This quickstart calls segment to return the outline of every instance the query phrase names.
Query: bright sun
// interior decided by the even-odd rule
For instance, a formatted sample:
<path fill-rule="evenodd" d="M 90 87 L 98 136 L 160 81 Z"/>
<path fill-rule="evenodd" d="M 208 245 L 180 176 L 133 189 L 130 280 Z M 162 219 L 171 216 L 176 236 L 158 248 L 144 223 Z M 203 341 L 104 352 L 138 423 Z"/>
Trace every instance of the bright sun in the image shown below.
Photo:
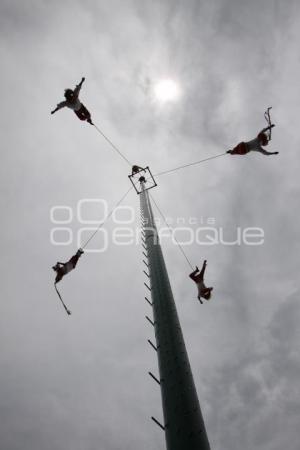
<path fill-rule="evenodd" d="M 172 101 L 176 101 L 178 99 L 180 92 L 178 84 L 174 81 L 170 79 L 166 79 L 158 82 L 154 87 L 154 93 L 156 98 L 159 102 L 164 103 Z"/>

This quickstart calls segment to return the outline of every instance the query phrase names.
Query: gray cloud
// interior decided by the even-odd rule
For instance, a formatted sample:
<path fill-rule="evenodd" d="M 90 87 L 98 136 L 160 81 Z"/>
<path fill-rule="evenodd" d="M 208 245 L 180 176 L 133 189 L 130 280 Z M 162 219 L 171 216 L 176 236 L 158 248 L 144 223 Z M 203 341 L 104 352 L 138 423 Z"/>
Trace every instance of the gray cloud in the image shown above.
<path fill-rule="evenodd" d="M 292 295 L 274 313 L 268 325 L 261 331 L 260 335 L 253 337 L 251 344 L 242 356 L 216 368 L 208 395 L 208 401 L 213 415 L 217 412 L 212 421 L 212 436 L 222 436 L 226 439 L 225 446 L 231 441 L 232 448 L 238 448 L 241 444 L 248 448 L 253 443 L 260 448 L 271 448 L 278 449 L 287 446 L 297 449 L 297 429 L 296 424 L 299 420 L 299 391 L 296 380 L 296 375 L 299 371 L 299 353 L 298 349 L 299 329 L 295 324 L 299 319 L 300 310 L 299 305 L 299 291 Z M 215 441 L 216 446 L 222 446 L 222 437 L 220 441 Z"/>
<path fill-rule="evenodd" d="M 50 2 L 33 1 L 4 1 L 0 2 L 2 114 L 0 125 L 2 140 L 1 190 L 1 240 L 0 381 L 1 385 L 0 428 L 2 450 L 68 449 L 79 450 L 130 448 L 165 449 L 163 434 L 149 420 L 151 415 L 162 418 L 159 392 L 146 376 L 147 370 L 157 371 L 157 361 L 145 342 L 153 333 L 142 318 L 150 312 L 144 301 L 142 266 L 139 247 L 110 247 L 106 253 L 85 255 L 74 273 L 61 284 L 61 290 L 74 315 L 67 320 L 53 292 L 51 266 L 58 259 L 67 259 L 77 246 L 54 247 L 49 243 L 50 223 L 49 212 L 52 205 L 68 205 L 75 211 L 79 198 L 105 198 L 112 206 L 128 188 L 127 167 L 93 129 L 80 124 L 69 110 L 50 117 L 50 109 L 60 100 L 64 89 L 86 76 L 81 98 L 91 110 L 95 121 L 135 164 L 149 164 L 155 173 L 223 152 L 241 140 L 253 137 L 264 125 L 263 110 L 271 104 L 276 125 L 271 146 L 281 153 L 276 159 L 253 154 L 243 158 L 225 157 L 157 178 L 159 186 L 152 194 L 168 217 L 213 217 L 231 238 L 237 227 L 260 226 L 265 230 L 265 245 L 256 248 L 194 245 L 185 249 L 193 265 L 208 258 L 207 282 L 215 287 L 213 300 L 199 308 L 194 287 L 187 277 L 189 268 L 179 251 L 167 240 L 163 246 L 211 444 L 214 450 L 298 448 L 299 398 L 297 374 L 299 370 L 299 326 L 298 286 L 299 222 L 298 206 L 299 190 L 298 176 L 299 58 L 299 2 L 223 2 L 175 1 Z M 183 94 L 180 102 L 162 107 L 153 100 L 152 86 L 165 76 L 179 81 Z M 138 197 L 131 193 L 125 203 L 138 209 Z M 75 235 L 81 225 L 74 219 L 71 227 Z M 110 234 L 114 227 L 110 222 L 106 228 Z"/>

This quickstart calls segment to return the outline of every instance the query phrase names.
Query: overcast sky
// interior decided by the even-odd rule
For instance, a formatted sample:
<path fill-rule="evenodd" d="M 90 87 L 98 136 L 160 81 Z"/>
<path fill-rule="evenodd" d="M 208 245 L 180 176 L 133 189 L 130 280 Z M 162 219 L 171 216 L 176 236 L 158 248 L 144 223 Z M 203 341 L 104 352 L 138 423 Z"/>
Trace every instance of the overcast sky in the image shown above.
<path fill-rule="evenodd" d="M 227 155 L 214 160 L 157 178 L 158 187 L 150 191 L 167 217 L 198 218 L 194 230 L 212 216 L 230 239 L 234 238 L 237 227 L 263 227 L 266 243 L 257 247 L 194 244 L 184 248 L 193 265 L 208 259 L 206 282 L 214 287 L 212 300 L 200 306 L 195 287 L 188 277 L 189 267 L 179 250 L 166 238 L 162 244 L 212 450 L 298 450 L 300 412 L 299 287 L 299 74 L 300 10 L 298 1 L 180 0 L 40 1 L 0 0 L 1 115 L 1 231 L 0 376 L 0 420 L 1 450 L 68 450 L 165 449 L 163 432 L 149 419 L 152 415 L 163 422 L 159 391 L 146 372 L 158 373 L 155 355 L 146 342 L 154 333 L 143 317 L 152 313 L 143 298 L 145 294 L 141 246 L 110 246 L 106 252 L 84 254 L 77 267 L 59 286 L 73 314 L 68 318 L 59 303 L 53 287 L 54 274 L 50 267 L 57 261 L 67 260 L 77 249 L 76 235 L 81 226 L 75 211 L 80 199 L 105 199 L 111 208 L 129 188 L 128 174 L 130 169 L 95 129 L 77 119 L 71 110 L 62 110 L 51 117 L 50 112 L 63 97 L 64 88 L 73 87 L 85 75 L 81 98 L 91 111 L 93 120 L 134 164 L 149 165 L 154 173 L 222 153 L 242 140 L 252 139 L 265 124 L 263 113 L 271 105 L 274 127 L 270 149 L 281 153 L 277 156 L 250 154 L 245 157 Z M 52 206 L 69 206 L 75 214 L 71 225 L 75 238 L 69 246 L 53 246 L 50 241 Z M 163 104 L 152 95 L 155 84 L 166 77 L 174 80 L 182 91 L 179 100 Z M 134 208 L 139 218 L 139 197 L 131 191 L 124 204 Z M 100 211 L 92 207 L 83 212 L 93 219 Z M 111 221 L 105 227 L 110 240 L 115 227 Z M 102 246 L 99 234 L 90 247 Z"/>

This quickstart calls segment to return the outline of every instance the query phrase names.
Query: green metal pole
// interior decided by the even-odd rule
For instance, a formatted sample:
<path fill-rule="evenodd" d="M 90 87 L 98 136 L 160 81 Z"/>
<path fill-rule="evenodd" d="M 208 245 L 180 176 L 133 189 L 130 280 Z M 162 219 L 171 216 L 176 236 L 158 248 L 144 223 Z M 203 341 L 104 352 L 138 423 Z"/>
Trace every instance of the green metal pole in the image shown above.
<path fill-rule="evenodd" d="M 142 180 L 140 199 L 141 210 L 144 220 L 144 230 L 148 261 L 155 333 L 159 368 L 161 394 L 165 426 L 164 424 L 167 450 L 210 450 L 210 448 L 195 386 L 180 324 L 160 244 L 148 193 Z"/>

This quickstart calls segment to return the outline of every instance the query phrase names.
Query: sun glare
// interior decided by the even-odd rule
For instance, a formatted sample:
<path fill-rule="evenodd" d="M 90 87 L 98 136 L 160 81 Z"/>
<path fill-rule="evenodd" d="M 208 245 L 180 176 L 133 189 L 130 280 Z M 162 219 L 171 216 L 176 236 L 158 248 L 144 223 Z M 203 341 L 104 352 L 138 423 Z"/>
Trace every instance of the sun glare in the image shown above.
<path fill-rule="evenodd" d="M 180 92 L 178 84 L 174 81 L 170 79 L 160 80 L 155 86 L 154 89 L 154 93 L 156 98 L 159 102 L 164 103 L 172 101 L 176 101 L 178 99 Z"/>

